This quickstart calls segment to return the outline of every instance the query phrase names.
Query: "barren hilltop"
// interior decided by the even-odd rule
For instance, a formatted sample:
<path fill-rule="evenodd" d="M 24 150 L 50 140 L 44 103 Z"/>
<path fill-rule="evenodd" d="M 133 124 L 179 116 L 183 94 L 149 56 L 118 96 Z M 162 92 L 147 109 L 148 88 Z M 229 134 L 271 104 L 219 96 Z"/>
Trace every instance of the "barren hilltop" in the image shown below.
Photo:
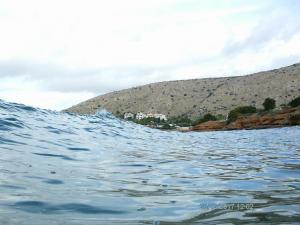
<path fill-rule="evenodd" d="M 67 109 L 64 111 L 80 114 L 93 114 L 98 110 L 104 108 L 116 115 L 122 115 L 127 112 L 160 113 L 167 115 L 168 117 L 185 115 L 190 118 L 198 117 L 207 113 L 225 115 L 232 109 L 238 106 L 249 105 L 255 106 L 260 109 L 264 100 L 268 97 L 275 99 L 277 107 L 284 105 L 296 97 L 300 95 L 300 63 L 290 66 L 243 76 L 231 77 L 211 78 L 184 80 L 162 82 L 150 84 L 113 92 L 98 96 Z"/>

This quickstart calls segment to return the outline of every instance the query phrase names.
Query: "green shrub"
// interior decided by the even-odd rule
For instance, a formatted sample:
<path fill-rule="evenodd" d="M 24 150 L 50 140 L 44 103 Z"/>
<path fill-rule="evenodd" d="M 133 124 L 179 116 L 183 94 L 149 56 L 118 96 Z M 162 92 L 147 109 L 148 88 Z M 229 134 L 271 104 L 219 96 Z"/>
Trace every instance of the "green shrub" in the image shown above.
<path fill-rule="evenodd" d="M 268 111 L 274 109 L 276 106 L 276 101 L 274 99 L 270 98 L 266 98 L 263 104 L 265 111 Z"/>
<path fill-rule="evenodd" d="M 207 114 L 206 114 L 202 117 L 197 119 L 194 121 L 193 121 L 192 125 L 197 125 L 201 123 L 203 123 L 209 121 L 216 121 L 217 119 L 217 117 L 209 113 Z"/>
<path fill-rule="evenodd" d="M 289 106 L 294 107 L 300 106 L 300 96 L 294 99 L 290 102 L 289 101 Z"/>
<path fill-rule="evenodd" d="M 146 117 L 148 118 L 144 118 L 140 120 L 136 120 L 137 123 L 143 125 L 154 125 L 160 123 L 160 119 L 158 118 L 150 117 Z"/>
<path fill-rule="evenodd" d="M 227 117 L 221 114 L 219 114 L 216 116 L 217 120 L 225 120 L 226 118 Z"/>
<path fill-rule="evenodd" d="M 177 117 L 173 117 L 168 120 L 169 123 L 175 124 L 182 127 L 191 126 L 192 124 L 192 120 L 190 119 L 186 116 L 179 116 Z"/>
<path fill-rule="evenodd" d="M 234 121 L 241 115 L 256 113 L 257 111 L 256 107 L 250 106 L 240 106 L 242 107 L 238 107 L 234 109 L 229 112 L 227 121 L 230 122 Z"/>
<path fill-rule="evenodd" d="M 209 113 L 207 115 L 206 113 L 203 117 L 203 121 L 216 121 L 217 119 L 217 117 Z"/>

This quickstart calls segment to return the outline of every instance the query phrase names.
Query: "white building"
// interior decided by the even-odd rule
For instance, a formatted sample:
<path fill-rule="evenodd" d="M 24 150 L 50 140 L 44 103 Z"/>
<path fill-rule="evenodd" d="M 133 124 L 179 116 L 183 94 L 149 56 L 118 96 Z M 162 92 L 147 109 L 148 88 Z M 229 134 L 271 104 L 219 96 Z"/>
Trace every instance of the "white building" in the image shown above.
<path fill-rule="evenodd" d="M 145 117 L 150 118 L 154 118 L 154 114 L 150 113 L 149 113 L 145 115 L 147 116 Z"/>
<path fill-rule="evenodd" d="M 136 115 L 136 119 L 139 120 L 146 118 L 147 118 L 147 115 L 141 112 L 138 112 Z"/>
<path fill-rule="evenodd" d="M 128 112 L 124 114 L 124 119 L 134 119 L 134 114 L 129 112 Z"/>
<path fill-rule="evenodd" d="M 165 120 L 166 122 L 167 118 L 164 114 L 153 113 L 155 114 L 151 113 L 149 113 L 146 115 L 148 119 L 149 117 L 159 119 L 161 120 Z"/>
<path fill-rule="evenodd" d="M 166 115 L 162 114 L 153 114 L 153 117 L 161 120 L 162 122 L 162 120 L 167 121 L 167 119 Z"/>
<path fill-rule="evenodd" d="M 145 114 L 141 112 L 138 112 L 136 115 L 136 119 L 139 120 L 146 118 L 153 118 L 160 119 L 162 122 L 162 120 L 167 121 L 167 119 L 166 115 L 162 114 L 155 113 L 151 113 Z"/>

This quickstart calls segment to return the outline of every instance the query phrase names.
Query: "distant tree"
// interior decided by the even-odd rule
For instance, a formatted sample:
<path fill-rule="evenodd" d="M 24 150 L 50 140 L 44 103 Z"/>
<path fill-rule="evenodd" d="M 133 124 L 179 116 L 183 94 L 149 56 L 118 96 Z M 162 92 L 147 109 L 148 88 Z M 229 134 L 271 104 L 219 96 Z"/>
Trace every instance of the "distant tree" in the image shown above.
<path fill-rule="evenodd" d="M 192 124 L 192 120 L 186 116 L 185 115 L 181 115 L 183 116 L 172 117 L 168 119 L 168 122 L 174 124 L 175 124 L 182 127 L 189 126 L 193 125 Z"/>
<path fill-rule="evenodd" d="M 292 107 L 295 107 L 300 106 L 300 96 L 294 99 L 290 102 L 289 103 L 288 105 Z"/>
<path fill-rule="evenodd" d="M 154 125 L 160 123 L 160 119 L 158 118 L 150 117 L 146 117 L 148 118 L 144 118 L 140 120 L 136 120 L 136 122 L 142 125 Z"/>
<path fill-rule="evenodd" d="M 209 113 L 207 114 L 204 115 L 204 116 L 197 119 L 192 122 L 192 125 L 197 125 L 201 123 L 203 123 L 209 121 L 215 121 L 219 119 L 215 116 Z"/>
<path fill-rule="evenodd" d="M 217 120 L 225 120 L 226 118 L 226 116 L 222 114 L 217 114 L 219 115 L 216 115 Z"/>
<path fill-rule="evenodd" d="M 240 106 L 242 107 L 238 107 L 230 111 L 228 115 L 227 122 L 231 122 L 236 120 L 239 116 L 239 115 L 243 115 L 248 114 L 256 113 L 257 111 L 256 107 L 252 106 Z"/>
<path fill-rule="evenodd" d="M 276 106 L 276 101 L 274 99 L 270 98 L 266 98 L 263 104 L 265 112 L 266 111 L 271 110 L 275 108 Z"/>
<path fill-rule="evenodd" d="M 203 116 L 203 120 L 206 121 L 216 121 L 217 119 L 217 117 L 209 113 L 207 114 L 206 114 Z"/>

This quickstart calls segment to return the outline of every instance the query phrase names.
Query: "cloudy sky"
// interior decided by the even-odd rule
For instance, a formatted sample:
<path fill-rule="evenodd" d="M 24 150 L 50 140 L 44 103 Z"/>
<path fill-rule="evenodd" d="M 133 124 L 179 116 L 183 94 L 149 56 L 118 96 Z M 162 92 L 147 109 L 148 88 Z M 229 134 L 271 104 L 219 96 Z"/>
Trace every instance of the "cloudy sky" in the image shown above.
<path fill-rule="evenodd" d="M 0 99 L 45 108 L 60 110 L 97 95 L 112 91 L 148 83 L 168 80 L 239 75 L 286 66 L 300 61 L 300 0 L 253 0 L 249 1 L 227 0 L 98 0 L 0 0 Z"/>

